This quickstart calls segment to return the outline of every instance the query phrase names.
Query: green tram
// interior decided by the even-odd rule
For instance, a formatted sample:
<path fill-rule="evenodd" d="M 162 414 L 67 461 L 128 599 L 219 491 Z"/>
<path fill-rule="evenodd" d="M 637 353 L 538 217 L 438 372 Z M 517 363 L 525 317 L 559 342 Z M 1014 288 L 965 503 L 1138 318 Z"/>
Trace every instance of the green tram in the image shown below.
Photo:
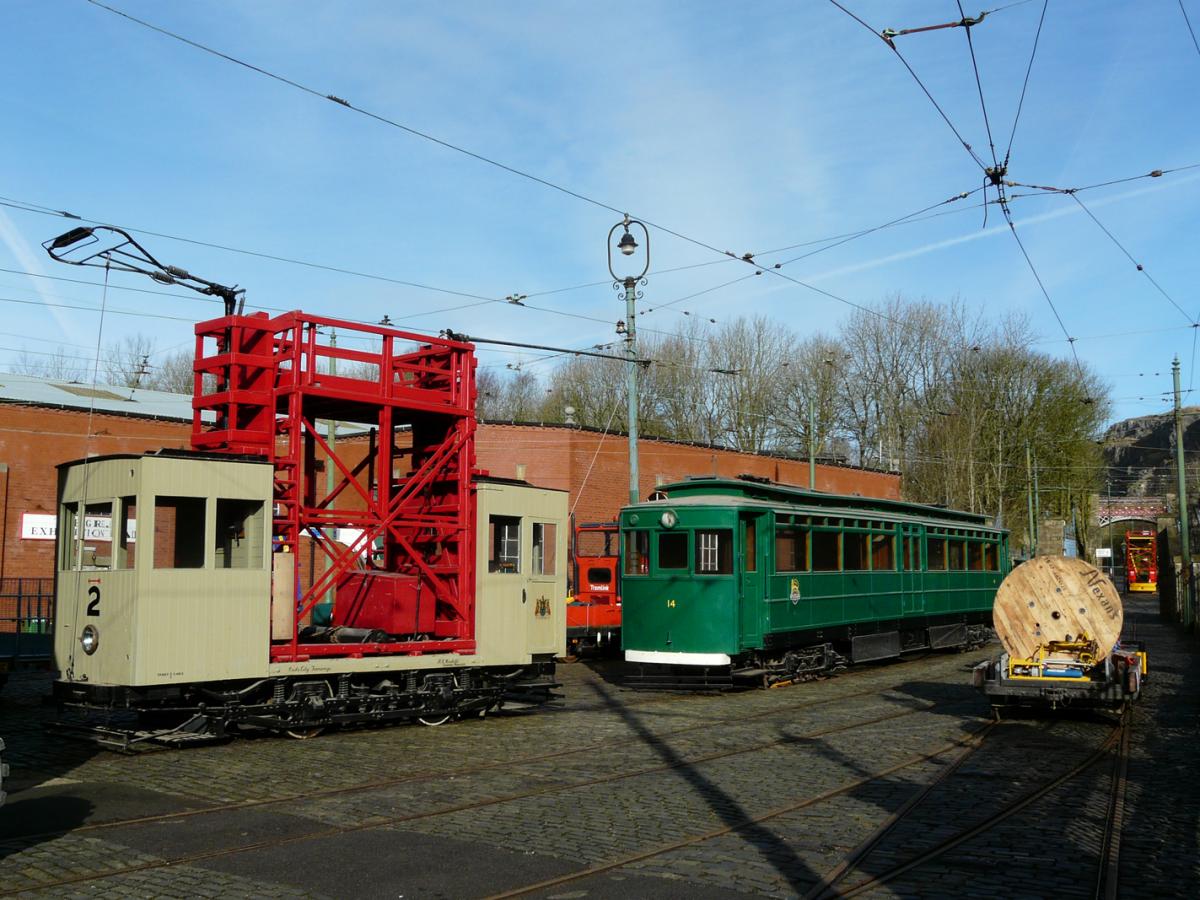
<path fill-rule="evenodd" d="M 989 526 L 983 515 L 890 500 L 825 494 L 750 478 L 732 479 L 701 477 L 660 487 L 652 500 L 627 507 L 620 513 L 623 617 L 622 640 L 631 683 L 646 687 L 727 687 L 742 679 L 769 684 L 827 674 L 851 662 L 881 660 L 919 649 L 981 646 L 987 639 L 995 594 L 1009 567 L 1007 531 Z"/>

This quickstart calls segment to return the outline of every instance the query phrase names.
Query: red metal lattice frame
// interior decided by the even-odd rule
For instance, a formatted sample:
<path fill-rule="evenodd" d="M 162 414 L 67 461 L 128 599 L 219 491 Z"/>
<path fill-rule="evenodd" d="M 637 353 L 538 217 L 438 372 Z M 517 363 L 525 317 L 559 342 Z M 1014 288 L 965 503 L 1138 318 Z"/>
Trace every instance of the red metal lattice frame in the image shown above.
<path fill-rule="evenodd" d="M 218 318 L 197 325 L 192 443 L 196 450 L 264 456 L 274 464 L 275 539 L 296 548 L 302 536 L 309 536 L 322 551 L 327 566 L 297 598 L 291 641 L 271 645 L 272 661 L 297 661 L 316 656 L 474 652 L 475 508 L 470 479 L 475 467 L 475 358 L 470 344 L 294 312 L 271 318 L 264 314 Z M 435 630 L 430 639 L 350 644 L 301 643 L 300 623 L 319 601 L 363 565 L 416 578 L 431 591 L 436 603 Z M 316 420 L 336 420 L 370 429 L 370 449 L 358 464 L 330 446 Z M 321 455 L 336 472 L 332 491 L 319 490 L 317 472 Z M 349 547 L 332 540 L 328 530 L 343 527 L 362 531 Z M 327 337 L 336 328 L 344 346 L 332 346 Z M 399 433 L 411 436 L 411 446 L 397 446 Z M 353 374 L 330 374 L 333 362 Z M 300 583 L 299 556 L 294 554 L 296 584 Z"/>

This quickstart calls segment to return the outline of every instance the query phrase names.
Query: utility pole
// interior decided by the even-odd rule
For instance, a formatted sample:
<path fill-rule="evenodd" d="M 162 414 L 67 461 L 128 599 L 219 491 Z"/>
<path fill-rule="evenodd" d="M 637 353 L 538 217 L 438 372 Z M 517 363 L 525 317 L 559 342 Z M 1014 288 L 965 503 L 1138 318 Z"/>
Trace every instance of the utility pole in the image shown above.
<path fill-rule="evenodd" d="M 1181 622 L 1185 628 L 1190 627 L 1193 620 L 1194 590 L 1189 528 L 1189 521 L 1184 454 L 1183 426 L 1181 413 L 1180 386 L 1180 363 L 1177 355 L 1172 366 L 1174 393 L 1174 417 L 1178 490 L 1178 507 L 1181 559 L 1181 573 L 1184 583 L 1184 593 L 1182 599 Z"/>
<path fill-rule="evenodd" d="M 815 406 L 810 394 L 808 405 L 809 420 L 808 433 L 809 455 L 809 486 L 810 490 L 815 490 Z"/>
<path fill-rule="evenodd" d="M 637 283 L 644 280 L 649 267 L 649 236 L 645 224 L 625 215 L 622 221 L 613 226 L 608 235 L 608 265 L 616 288 L 624 287 L 624 297 L 626 304 L 626 318 L 623 329 L 618 322 L 618 333 L 624 332 L 628 359 L 628 430 L 630 474 L 629 489 L 630 504 L 639 503 L 640 496 L 638 462 L 638 369 L 641 363 L 637 356 L 635 312 L 635 303 L 638 296 L 636 289 Z M 613 236 L 618 228 L 623 228 L 624 232 L 616 245 L 622 256 L 631 257 L 639 246 L 630 230 L 631 224 L 640 227 L 643 232 L 645 245 L 643 266 L 637 275 L 618 275 L 613 266 Z"/>
<path fill-rule="evenodd" d="M 1034 488 L 1034 480 L 1030 444 L 1026 441 L 1027 486 L 1028 538 L 1030 545 L 1030 558 L 1036 554 L 1036 525 L 1034 513 L 1034 502 L 1033 498 Z"/>

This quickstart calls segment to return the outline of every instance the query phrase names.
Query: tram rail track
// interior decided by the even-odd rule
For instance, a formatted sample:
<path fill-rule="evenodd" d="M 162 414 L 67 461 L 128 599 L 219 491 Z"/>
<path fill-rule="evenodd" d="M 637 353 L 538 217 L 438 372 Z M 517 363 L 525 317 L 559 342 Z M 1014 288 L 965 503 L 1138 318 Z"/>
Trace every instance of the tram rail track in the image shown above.
<path fill-rule="evenodd" d="M 973 698 L 954 698 L 865 719 L 821 728 L 750 745 L 696 755 L 680 760 L 527 791 L 521 791 L 477 801 L 452 804 L 404 815 L 380 817 L 350 825 L 335 825 L 286 836 L 123 866 L 99 872 L 41 881 L 10 888 L 0 888 L 0 897 L 16 895 L 32 889 L 44 890 L 104 880 L 147 871 L 188 865 L 267 849 L 444 816 L 549 795 L 567 793 L 794 744 L 925 713 L 944 707 L 974 702 Z M 108 831 L 171 820 L 189 819 L 215 813 L 377 789 L 414 780 L 422 776 L 373 782 L 295 797 L 273 799 L 100 823 L 73 829 L 69 833 Z M 970 736 L 944 745 L 930 753 L 918 754 L 873 776 L 805 800 L 764 816 L 768 818 L 853 790 L 857 786 L 944 753 L 974 738 Z M 525 758 L 522 763 L 536 762 L 585 751 L 579 749 Z M 481 767 L 478 771 L 519 764 L 515 759 Z M 32 840 L 58 836 L 67 832 L 52 832 L 44 836 L 28 835 L 16 840 Z M 678 730 L 672 734 L 712 727 L 712 721 Z M 795 712 L 794 706 L 764 712 L 760 716 Z M 439 774 L 435 777 L 465 774 L 463 769 Z M 630 860 L 614 861 L 611 869 Z M 714 835 L 695 837 L 692 843 Z M 667 852 L 669 847 L 656 852 Z M 835 702 L 831 699 L 819 703 Z"/>
<path fill-rule="evenodd" d="M 891 816 L 836 867 L 828 872 L 814 888 L 805 894 L 805 900 L 828 900 L 835 897 L 852 898 L 874 890 L 986 833 L 1090 770 L 1116 748 L 1108 808 L 1093 896 L 1098 900 L 1117 898 L 1120 832 L 1123 816 L 1125 778 L 1130 742 L 1130 720 L 1128 711 L 1094 751 L 1066 771 L 1027 791 L 981 821 L 948 837 L 891 868 L 845 887 L 839 887 L 840 881 L 861 865 L 892 831 L 951 774 L 957 765 L 942 772 Z"/>

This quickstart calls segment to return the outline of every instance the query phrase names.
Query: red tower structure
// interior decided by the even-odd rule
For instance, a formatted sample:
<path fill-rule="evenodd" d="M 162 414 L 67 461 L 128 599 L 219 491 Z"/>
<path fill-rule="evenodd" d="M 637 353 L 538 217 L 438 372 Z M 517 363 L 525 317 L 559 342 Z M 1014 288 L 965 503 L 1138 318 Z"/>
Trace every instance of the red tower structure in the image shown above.
<path fill-rule="evenodd" d="M 289 640 L 272 640 L 271 661 L 301 661 L 317 656 L 360 656 L 374 654 L 474 653 L 475 649 L 475 506 L 471 480 L 475 467 L 475 358 L 470 344 L 294 312 L 271 317 L 264 313 L 226 316 L 197 324 L 192 442 L 194 450 L 265 457 L 274 465 L 274 535 L 279 547 L 295 548 L 303 535 L 313 539 L 327 562 L 307 588 L 297 588 Z M 302 621 L 332 590 L 336 608 L 350 609 L 354 618 L 340 622 L 370 629 L 372 638 L 351 644 L 301 640 Z M 368 432 L 370 450 L 356 463 L 338 454 L 316 422 L 323 419 L 358 425 Z M 331 492 L 317 490 L 320 454 L 336 473 Z M 338 528 L 352 529 L 357 536 L 346 546 L 330 536 Z M 296 585 L 301 585 L 298 554 L 290 559 Z M 343 346 L 333 346 L 324 330 L 337 329 Z"/>

